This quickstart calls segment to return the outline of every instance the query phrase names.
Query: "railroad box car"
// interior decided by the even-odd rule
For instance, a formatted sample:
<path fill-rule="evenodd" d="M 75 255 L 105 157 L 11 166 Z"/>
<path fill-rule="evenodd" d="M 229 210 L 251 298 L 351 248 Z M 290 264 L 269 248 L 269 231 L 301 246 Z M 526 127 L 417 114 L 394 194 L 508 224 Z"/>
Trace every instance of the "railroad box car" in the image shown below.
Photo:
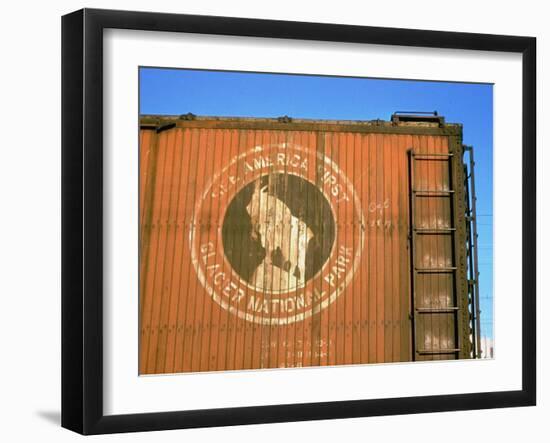
<path fill-rule="evenodd" d="M 477 357 L 476 293 L 477 273 L 473 266 L 472 239 L 474 235 L 468 172 L 463 163 L 462 125 L 446 123 L 442 116 L 394 114 L 390 121 L 328 121 L 318 120 L 200 117 L 189 114 L 178 116 L 140 116 L 139 242 L 140 250 L 140 374 L 299 367 L 468 358 Z"/>

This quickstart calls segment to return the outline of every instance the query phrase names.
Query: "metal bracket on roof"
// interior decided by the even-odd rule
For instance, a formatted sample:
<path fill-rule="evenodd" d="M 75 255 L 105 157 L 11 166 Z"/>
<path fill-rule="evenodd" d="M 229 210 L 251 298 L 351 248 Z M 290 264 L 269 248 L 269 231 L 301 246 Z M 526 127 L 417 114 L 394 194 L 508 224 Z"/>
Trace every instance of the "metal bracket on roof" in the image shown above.
<path fill-rule="evenodd" d="M 159 133 L 173 128 L 177 126 L 176 125 L 175 123 L 164 123 L 166 124 L 161 124 L 156 127 L 156 132 Z"/>
<path fill-rule="evenodd" d="M 183 114 L 179 116 L 179 119 L 182 120 L 188 121 L 192 121 L 196 119 L 196 115 L 190 112 L 186 113 L 188 114 Z"/>
<path fill-rule="evenodd" d="M 397 111 L 392 114 L 391 119 L 393 125 L 397 125 L 400 123 L 405 123 L 409 122 L 416 123 L 438 123 L 439 127 L 443 127 L 445 124 L 445 118 L 438 115 L 437 111 L 432 111 L 428 112 L 422 111 Z"/>
<path fill-rule="evenodd" d="M 280 117 L 278 117 L 277 120 L 280 123 L 290 123 L 292 122 L 292 118 L 286 115 Z"/>
<path fill-rule="evenodd" d="M 159 126 L 155 123 L 147 122 L 149 123 L 144 123 L 140 124 L 140 129 L 149 130 L 156 130 L 158 127 Z"/>

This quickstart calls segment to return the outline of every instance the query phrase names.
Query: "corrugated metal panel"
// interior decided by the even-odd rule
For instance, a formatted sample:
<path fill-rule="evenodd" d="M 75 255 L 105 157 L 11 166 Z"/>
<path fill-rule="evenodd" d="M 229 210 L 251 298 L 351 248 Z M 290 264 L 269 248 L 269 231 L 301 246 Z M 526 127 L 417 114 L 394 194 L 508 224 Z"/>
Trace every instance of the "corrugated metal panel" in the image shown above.
<path fill-rule="evenodd" d="M 140 138 L 140 374 L 389 362 L 458 357 L 456 352 L 438 354 L 437 350 L 458 348 L 463 319 L 452 307 L 462 303 L 457 279 L 466 279 L 461 270 L 413 275 L 412 260 L 418 268 L 457 268 L 455 250 L 461 241 L 454 231 L 457 213 L 454 189 L 457 156 L 411 160 L 411 154 L 447 154 L 457 147 L 459 127 L 376 123 L 359 125 L 348 122 L 294 122 L 289 124 L 249 119 L 201 119 L 194 121 L 167 120 L 176 123 L 171 129 L 155 131 L 155 125 L 166 121 L 143 117 Z M 415 196 L 415 210 L 411 220 L 411 175 L 417 189 L 443 192 L 429 197 Z M 426 233 L 412 234 L 410 223 Z M 415 313 L 422 309 L 448 312 Z M 428 235 L 429 230 L 449 232 Z M 416 238 L 413 256 L 411 234 Z M 416 278 L 415 298 L 411 286 Z"/>

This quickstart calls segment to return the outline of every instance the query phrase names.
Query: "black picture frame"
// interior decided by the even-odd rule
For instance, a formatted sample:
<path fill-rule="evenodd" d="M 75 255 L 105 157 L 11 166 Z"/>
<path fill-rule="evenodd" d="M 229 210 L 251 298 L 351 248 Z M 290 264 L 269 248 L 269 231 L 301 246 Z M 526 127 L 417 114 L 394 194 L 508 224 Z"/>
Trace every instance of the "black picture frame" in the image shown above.
<path fill-rule="evenodd" d="M 62 21 L 62 426 L 83 434 L 95 434 L 310 420 L 525 406 L 536 405 L 536 38 L 525 37 L 401 29 L 221 17 L 85 9 L 63 16 Z M 522 118 L 522 298 L 522 390 L 512 391 L 313 403 L 117 415 L 103 415 L 103 304 L 102 295 L 103 273 L 103 152 L 102 148 L 103 126 L 103 31 L 108 28 L 307 40 L 509 52 L 522 54 L 523 77 Z"/>

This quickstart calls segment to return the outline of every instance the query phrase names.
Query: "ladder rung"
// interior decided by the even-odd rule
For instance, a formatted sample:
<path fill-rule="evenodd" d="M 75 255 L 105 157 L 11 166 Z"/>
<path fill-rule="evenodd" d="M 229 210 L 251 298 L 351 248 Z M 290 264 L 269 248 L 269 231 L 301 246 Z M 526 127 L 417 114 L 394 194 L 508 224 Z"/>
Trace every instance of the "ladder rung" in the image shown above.
<path fill-rule="evenodd" d="M 450 157 L 454 155 L 453 153 L 417 153 L 413 152 L 410 154 L 414 157 L 431 156 L 446 157 Z"/>
<path fill-rule="evenodd" d="M 444 267 L 438 268 L 416 268 L 415 266 L 415 271 L 419 273 L 447 273 L 456 271 L 457 267 L 452 267 L 442 268 Z"/>
<path fill-rule="evenodd" d="M 447 158 L 453 157 L 454 154 L 448 153 L 449 154 L 435 153 L 414 154 L 414 152 L 412 155 L 415 160 L 440 160 L 444 161 L 449 159 Z"/>
<path fill-rule="evenodd" d="M 431 190 L 413 189 L 412 191 L 414 195 L 418 197 L 435 196 L 448 196 L 453 194 L 455 190 Z"/>
<path fill-rule="evenodd" d="M 427 228 L 413 228 L 413 231 L 417 233 L 418 234 L 448 234 L 453 232 L 456 231 L 456 228 L 433 228 L 435 229 Z"/>
<path fill-rule="evenodd" d="M 460 351 L 460 349 L 456 348 L 452 348 L 454 349 L 446 349 L 430 350 L 420 349 L 422 350 L 417 350 L 417 353 L 422 354 L 452 354 Z"/>
<path fill-rule="evenodd" d="M 444 308 L 416 308 L 417 313 L 449 313 L 458 311 L 460 309 L 457 307 L 448 307 Z"/>

